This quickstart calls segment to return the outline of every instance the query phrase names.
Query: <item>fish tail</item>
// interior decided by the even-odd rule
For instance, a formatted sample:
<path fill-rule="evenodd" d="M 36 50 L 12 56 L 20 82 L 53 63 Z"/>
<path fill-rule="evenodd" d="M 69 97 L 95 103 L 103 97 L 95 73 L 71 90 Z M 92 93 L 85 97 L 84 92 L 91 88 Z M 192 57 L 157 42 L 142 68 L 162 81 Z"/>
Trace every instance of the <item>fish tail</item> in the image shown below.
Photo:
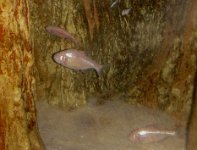
<path fill-rule="evenodd" d="M 97 74 L 100 78 L 101 76 L 102 75 L 108 71 L 109 71 L 110 65 L 98 65 L 96 68 L 96 69 Z"/>
<path fill-rule="evenodd" d="M 98 65 L 95 69 L 97 73 L 98 76 L 100 77 L 102 73 L 101 74 L 103 66 L 102 65 Z"/>

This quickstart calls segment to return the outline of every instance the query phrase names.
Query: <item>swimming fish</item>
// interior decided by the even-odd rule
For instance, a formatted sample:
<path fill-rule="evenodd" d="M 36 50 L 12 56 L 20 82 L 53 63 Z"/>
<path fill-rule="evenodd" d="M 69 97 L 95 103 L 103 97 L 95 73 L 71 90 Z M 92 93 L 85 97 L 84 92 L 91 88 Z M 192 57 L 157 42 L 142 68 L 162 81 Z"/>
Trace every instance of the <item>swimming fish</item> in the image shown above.
<path fill-rule="evenodd" d="M 116 4 L 120 3 L 121 0 L 117 0 L 113 2 L 110 7 L 113 8 Z"/>
<path fill-rule="evenodd" d="M 131 10 L 131 8 L 126 8 L 128 9 L 123 9 L 122 12 L 122 16 L 128 15 Z"/>
<path fill-rule="evenodd" d="M 151 124 L 153 125 L 148 125 L 144 127 L 135 129 L 131 131 L 129 135 L 129 139 L 131 142 L 148 143 L 157 142 L 162 140 L 170 136 L 174 136 L 178 133 L 174 130 L 176 129 L 170 129 L 162 127 L 156 124 Z"/>
<path fill-rule="evenodd" d="M 53 35 L 67 39 L 73 42 L 77 45 L 80 45 L 78 41 L 76 40 L 74 36 L 73 36 L 65 30 L 62 28 L 54 26 L 47 26 L 46 29 L 47 32 Z"/>
<path fill-rule="evenodd" d="M 83 71 L 89 69 L 95 69 L 98 75 L 100 75 L 101 71 L 101 70 L 103 67 L 103 66 L 97 63 L 89 57 L 88 57 L 84 51 L 73 49 L 69 49 L 67 50 L 63 50 L 54 54 L 53 57 L 54 61 L 61 65 L 74 70 L 77 71 Z"/>

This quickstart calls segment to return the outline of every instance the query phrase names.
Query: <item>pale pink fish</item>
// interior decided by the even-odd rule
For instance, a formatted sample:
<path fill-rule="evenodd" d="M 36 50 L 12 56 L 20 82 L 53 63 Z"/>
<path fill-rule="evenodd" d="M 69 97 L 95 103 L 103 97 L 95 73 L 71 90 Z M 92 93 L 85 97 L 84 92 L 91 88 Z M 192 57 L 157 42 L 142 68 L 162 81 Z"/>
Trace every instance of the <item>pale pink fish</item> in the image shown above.
<path fill-rule="evenodd" d="M 110 7 L 112 8 L 116 5 L 122 1 L 120 0 L 115 0 L 111 5 Z"/>
<path fill-rule="evenodd" d="M 122 16 L 128 15 L 131 10 L 131 8 L 126 9 L 122 10 Z"/>
<path fill-rule="evenodd" d="M 82 51 L 74 49 L 67 49 L 69 50 L 65 50 L 55 53 L 53 56 L 54 61 L 61 65 L 74 70 L 79 71 L 83 71 L 89 69 L 95 69 L 98 75 L 100 75 L 101 70 L 103 67 L 104 66 L 100 65 L 93 60 L 89 57 L 88 57 L 84 51 Z"/>
<path fill-rule="evenodd" d="M 73 42 L 77 45 L 80 45 L 80 43 L 76 40 L 74 36 L 73 36 L 65 30 L 62 28 L 54 26 L 47 26 L 46 29 L 46 31 L 53 35 L 67 39 Z"/>
<path fill-rule="evenodd" d="M 170 136 L 175 136 L 177 135 L 177 131 L 176 133 L 175 129 L 171 129 L 159 126 L 158 124 L 151 124 L 153 125 L 148 125 L 144 127 L 135 129 L 131 131 L 129 135 L 129 139 L 131 142 L 148 143 L 157 142 L 162 140 Z"/>

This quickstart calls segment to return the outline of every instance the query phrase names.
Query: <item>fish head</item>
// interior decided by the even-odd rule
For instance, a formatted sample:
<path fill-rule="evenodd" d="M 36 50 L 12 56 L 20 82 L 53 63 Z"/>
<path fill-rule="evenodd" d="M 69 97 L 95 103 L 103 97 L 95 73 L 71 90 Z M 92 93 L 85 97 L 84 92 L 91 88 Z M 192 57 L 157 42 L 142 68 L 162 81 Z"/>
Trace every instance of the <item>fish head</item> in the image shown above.
<path fill-rule="evenodd" d="M 60 64 L 64 64 L 67 60 L 67 57 L 64 52 L 58 52 L 53 55 L 53 59 L 56 63 Z"/>
<path fill-rule="evenodd" d="M 132 130 L 134 131 L 130 132 L 129 136 L 129 140 L 133 142 L 139 142 L 143 141 L 144 137 L 145 139 L 147 135 L 147 132 L 143 130 Z"/>
<path fill-rule="evenodd" d="M 132 131 L 129 135 L 129 140 L 133 142 L 137 141 L 137 140 L 139 137 L 139 135 L 133 132 Z"/>

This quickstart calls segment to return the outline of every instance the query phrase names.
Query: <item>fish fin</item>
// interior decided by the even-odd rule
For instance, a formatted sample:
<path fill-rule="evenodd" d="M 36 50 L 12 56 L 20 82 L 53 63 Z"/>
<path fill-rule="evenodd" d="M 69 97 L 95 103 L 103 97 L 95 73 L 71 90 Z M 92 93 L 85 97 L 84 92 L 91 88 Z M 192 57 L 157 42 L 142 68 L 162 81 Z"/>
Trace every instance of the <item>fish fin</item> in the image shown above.
<path fill-rule="evenodd" d="M 99 65 L 101 66 L 97 67 L 96 71 L 99 78 L 100 77 L 104 74 L 106 74 L 109 70 L 111 65 L 109 64 L 105 64 L 107 65 Z"/>
<path fill-rule="evenodd" d="M 87 53 L 84 51 L 80 51 L 80 54 L 84 56 L 87 56 Z"/>
<path fill-rule="evenodd" d="M 115 0 L 111 5 L 110 7 L 112 8 L 119 3 L 120 3 L 120 0 Z"/>

